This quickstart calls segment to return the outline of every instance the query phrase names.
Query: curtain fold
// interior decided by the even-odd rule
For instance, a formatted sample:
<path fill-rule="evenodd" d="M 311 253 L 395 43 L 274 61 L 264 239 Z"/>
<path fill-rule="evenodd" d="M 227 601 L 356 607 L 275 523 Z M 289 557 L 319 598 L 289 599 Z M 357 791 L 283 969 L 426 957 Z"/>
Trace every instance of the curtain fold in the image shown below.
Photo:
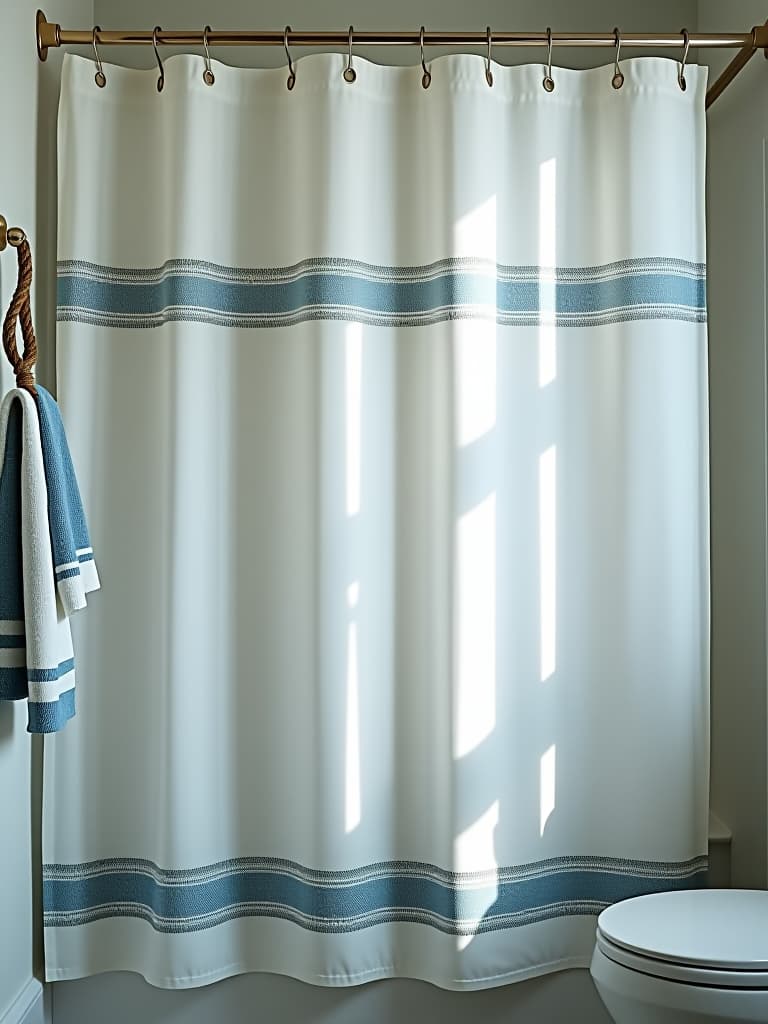
<path fill-rule="evenodd" d="M 489 89 L 480 56 L 436 59 L 430 89 L 421 88 L 421 70 L 355 61 L 356 83 L 343 81 L 344 55 L 304 57 L 291 92 L 284 71 L 215 67 L 215 85 L 204 85 L 202 59 L 184 54 L 167 59 L 162 94 L 153 72 L 107 67 L 107 87 L 94 86 L 92 61 L 65 56 L 59 124 L 58 395 L 101 563 L 104 590 L 85 623 L 73 622 L 81 662 L 78 718 L 45 745 L 43 842 L 46 978 L 53 980 L 128 969 L 163 987 L 191 987 L 244 971 L 266 970 L 332 986 L 403 975 L 462 990 L 495 985 L 590 961 L 596 914 L 612 901 L 645 892 L 704 884 L 707 851 L 709 605 L 704 187 L 704 68 L 689 66 L 683 93 L 672 60 L 627 59 L 623 89 L 611 89 L 611 68 L 555 71 L 555 92 L 542 89 L 542 66 L 497 67 Z"/>

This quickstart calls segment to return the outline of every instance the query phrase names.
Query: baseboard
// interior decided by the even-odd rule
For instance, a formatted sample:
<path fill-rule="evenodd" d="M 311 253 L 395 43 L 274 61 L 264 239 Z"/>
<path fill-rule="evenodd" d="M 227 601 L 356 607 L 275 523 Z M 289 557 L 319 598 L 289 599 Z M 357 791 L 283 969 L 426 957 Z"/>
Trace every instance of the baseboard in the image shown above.
<path fill-rule="evenodd" d="M 45 1024 L 43 992 L 43 985 L 35 977 L 30 979 L 7 1010 L 0 1018 L 0 1024 Z"/>

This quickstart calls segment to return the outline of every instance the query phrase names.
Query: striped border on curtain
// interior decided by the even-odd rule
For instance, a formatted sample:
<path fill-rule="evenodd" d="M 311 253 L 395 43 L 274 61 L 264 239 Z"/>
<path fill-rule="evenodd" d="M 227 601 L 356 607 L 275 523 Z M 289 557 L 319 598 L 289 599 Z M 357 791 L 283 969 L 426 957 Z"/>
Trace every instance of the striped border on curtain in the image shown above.
<path fill-rule="evenodd" d="M 446 320 L 472 318 L 493 319 L 500 325 L 535 326 L 542 322 L 578 327 L 654 318 L 701 322 L 706 320 L 705 267 L 700 263 L 662 257 L 626 260 L 593 267 L 554 268 L 498 265 L 482 259 L 452 258 L 421 266 L 388 267 L 335 258 L 305 260 L 290 267 L 260 268 L 233 268 L 197 260 L 175 259 L 153 268 L 113 268 L 75 259 L 58 263 L 58 319 L 112 327 L 157 327 L 169 321 L 196 321 L 232 327 L 280 327 L 316 319 L 347 320 L 382 326 L 422 326 Z M 552 310 L 542 309 L 540 287 L 553 290 Z"/>
<path fill-rule="evenodd" d="M 570 856 L 482 872 L 454 873 L 427 863 L 402 861 L 382 862 L 351 870 L 327 871 L 310 869 L 292 861 L 275 858 L 239 858 L 191 869 L 163 869 L 148 859 L 112 858 L 81 864 L 44 864 L 44 902 L 46 927 L 77 926 L 108 917 L 139 917 L 160 932 L 176 933 L 202 930 L 238 917 L 269 917 L 289 920 L 308 930 L 329 933 L 350 932 L 389 922 L 418 922 L 448 934 L 468 935 L 514 927 L 573 914 L 596 914 L 618 900 L 657 891 L 705 886 L 707 859 L 701 856 L 684 862 L 637 861 L 604 857 Z"/>

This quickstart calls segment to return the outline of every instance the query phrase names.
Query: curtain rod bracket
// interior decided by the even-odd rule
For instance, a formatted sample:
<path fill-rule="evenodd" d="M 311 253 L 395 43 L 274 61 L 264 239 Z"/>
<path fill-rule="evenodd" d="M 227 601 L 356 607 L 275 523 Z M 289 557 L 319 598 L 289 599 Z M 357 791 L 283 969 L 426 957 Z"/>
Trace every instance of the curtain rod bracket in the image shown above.
<path fill-rule="evenodd" d="M 49 46 L 60 46 L 60 25 L 48 22 L 45 14 L 39 8 L 36 13 L 36 39 L 38 56 L 41 62 L 46 61 L 48 53 Z"/>

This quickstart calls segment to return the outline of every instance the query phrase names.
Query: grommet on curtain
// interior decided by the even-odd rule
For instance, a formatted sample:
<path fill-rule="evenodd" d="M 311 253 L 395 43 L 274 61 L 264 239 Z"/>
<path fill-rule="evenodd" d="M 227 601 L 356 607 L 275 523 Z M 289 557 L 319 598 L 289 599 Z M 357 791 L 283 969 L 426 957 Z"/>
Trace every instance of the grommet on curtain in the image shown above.
<path fill-rule="evenodd" d="M 551 28 L 547 26 L 547 45 L 548 49 L 547 58 L 547 71 L 543 79 L 543 86 L 546 91 L 551 93 L 555 88 L 555 83 L 552 74 L 552 35 Z"/>
<path fill-rule="evenodd" d="M 624 76 L 620 69 L 619 65 L 621 44 L 621 37 L 619 28 L 615 26 L 614 32 L 616 47 L 614 74 L 612 78 L 612 85 L 614 89 L 620 89 L 624 83 Z"/>
<path fill-rule="evenodd" d="M 493 86 L 493 75 L 491 70 L 492 52 L 492 38 L 490 25 L 486 27 L 487 42 L 487 50 L 485 76 L 489 88 Z"/>
<path fill-rule="evenodd" d="M 95 82 L 99 88 L 104 88 L 106 84 L 106 77 L 103 68 L 102 62 L 98 51 L 97 44 L 98 34 L 101 30 L 100 26 L 96 25 L 92 31 L 92 44 L 94 52 L 94 56 L 97 70 L 94 78 Z"/>
<path fill-rule="evenodd" d="M 349 31 L 349 39 L 348 60 L 347 65 L 343 73 L 344 80 L 349 83 L 354 83 L 356 79 L 356 73 L 352 65 L 353 28 L 350 24 Z"/>
<path fill-rule="evenodd" d="M 203 32 L 204 58 L 205 68 L 202 77 L 204 83 L 209 86 L 213 85 L 215 81 L 215 76 L 211 68 L 211 63 L 208 42 L 208 35 L 211 30 L 210 25 L 205 25 Z"/>
<path fill-rule="evenodd" d="M 157 82 L 157 91 L 162 92 L 164 85 L 164 71 L 162 62 L 159 56 L 157 41 L 157 34 L 162 28 L 158 25 L 153 28 L 152 43 L 156 60 L 159 68 L 159 76 Z"/>
<path fill-rule="evenodd" d="M 431 73 L 425 64 L 424 47 L 424 42 L 425 28 L 422 24 L 420 28 L 420 44 L 421 64 L 423 71 L 422 80 L 422 86 L 425 90 L 430 86 L 432 78 Z"/>
<path fill-rule="evenodd" d="M 293 64 L 288 44 L 288 37 L 291 30 L 290 25 L 287 25 L 284 30 L 284 47 L 287 58 L 289 73 L 286 84 L 289 91 L 294 88 L 296 80 L 295 70 Z"/>
<path fill-rule="evenodd" d="M 685 67 L 687 59 L 689 47 L 689 34 L 687 29 L 683 28 L 681 32 L 684 42 L 683 54 L 678 73 L 678 83 L 681 90 L 685 91 L 687 87 L 685 76 Z"/>

